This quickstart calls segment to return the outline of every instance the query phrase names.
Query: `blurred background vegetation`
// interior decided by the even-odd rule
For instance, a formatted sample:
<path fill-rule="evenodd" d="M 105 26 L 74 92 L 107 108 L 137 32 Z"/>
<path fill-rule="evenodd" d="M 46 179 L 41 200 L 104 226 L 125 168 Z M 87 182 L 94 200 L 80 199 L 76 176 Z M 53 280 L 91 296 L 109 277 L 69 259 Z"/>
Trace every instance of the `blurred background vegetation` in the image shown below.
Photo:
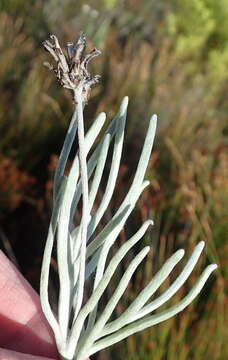
<path fill-rule="evenodd" d="M 197 300 L 177 317 L 135 336 L 97 355 L 95 359 L 164 360 L 228 359 L 227 340 L 228 336 L 225 307 L 227 288 L 228 180 L 227 126 L 228 108 L 228 12 L 227 0 L 93 0 L 88 1 L 60 0 L 1 0 L 0 5 L 0 235 L 1 247 L 16 264 L 34 287 L 38 290 L 41 260 L 51 209 L 52 176 L 72 111 L 71 95 L 57 87 L 53 75 L 41 64 L 48 58 L 41 45 L 50 33 L 55 33 L 62 42 L 75 40 L 81 29 L 87 34 L 89 48 L 95 46 L 102 50 L 102 55 L 93 62 L 93 71 L 102 75 L 102 82 L 94 89 L 86 111 L 86 128 L 91 122 L 95 114 L 101 111 L 107 111 L 109 120 L 117 109 L 123 96 L 128 94 L 130 102 L 125 149 L 118 184 L 118 193 L 113 197 L 109 213 L 104 217 L 104 223 L 114 211 L 130 183 L 130 179 L 137 162 L 150 115 L 157 112 L 159 119 L 159 127 L 147 177 L 151 182 L 150 187 L 144 192 L 128 225 L 121 234 L 119 242 L 125 241 L 139 226 L 142 221 L 149 217 L 154 219 L 156 227 L 146 236 L 145 241 L 152 246 L 153 251 L 129 287 L 117 312 L 121 312 L 176 248 L 183 247 L 189 255 L 197 242 L 203 239 L 206 243 L 206 250 L 196 270 L 186 285 L 175 297 L 171 303 L 178 301 L 194 282 L 202 269 L 208 262 L 216 262 L 220 266 Z"/>

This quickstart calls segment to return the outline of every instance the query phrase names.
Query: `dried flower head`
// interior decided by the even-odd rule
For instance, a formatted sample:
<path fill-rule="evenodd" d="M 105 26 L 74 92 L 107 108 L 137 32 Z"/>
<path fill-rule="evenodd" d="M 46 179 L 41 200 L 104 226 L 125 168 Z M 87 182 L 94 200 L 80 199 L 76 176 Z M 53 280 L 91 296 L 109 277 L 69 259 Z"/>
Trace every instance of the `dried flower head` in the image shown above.
<path fill-rule="evenodd" d="M 92 85 L 97 84 L 101 76 L 97 75 L 93 76 L 89 73 L 87 67 L 92 58 L 100 54 L 101 52 L 95 48 L 88 54 L 84 57 L 84 51 L 86 47 L 86 39 L 85 34 L 81 33 L 77 42 L 75 46 L 73 43 L 67 43 L 67 50 L 65 54 L 59 44 L 58 38 L 54 35 L 50 35 L 50 39 L 43 42 L 45 48 L 53 57 L 57 65 L 57 68 L 47 62 L 43 64 L 56 74 L 57 79 L 63 87 L 67 89 L 72 90 L 73 94 L 74 101 L 76 102 L 76 97 L 77 93 L 81 93 L 84 104 L 88 101 L 89 93 Z"/>

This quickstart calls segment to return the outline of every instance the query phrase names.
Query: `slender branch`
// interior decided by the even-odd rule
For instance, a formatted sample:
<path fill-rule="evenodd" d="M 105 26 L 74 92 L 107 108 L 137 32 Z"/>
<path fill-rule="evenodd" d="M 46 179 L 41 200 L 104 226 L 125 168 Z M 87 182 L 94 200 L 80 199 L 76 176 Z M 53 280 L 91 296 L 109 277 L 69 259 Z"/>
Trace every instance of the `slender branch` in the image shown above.
<path fill-rule="evenodd" d="M 83 110 L 83 106 L 82 89 L 78 89 L 74 94 L 75 98 L 77 112 L 78 126 L 78 132 L 79 154 L 79 160 L 81 177 L 82 187 L 82 206 L 81 229 L 81 237 L 80 241 L 81 245 L 80 254 L 80 270 L 78 288 L 78 293 L 77 302 L 75 310 L 74 318 L 75 320 L 77 316 L 82 304 L 84 291 L 85 269 L 86 255 L 86 249 L 87 231 L 89 215 L 88 185 L 87 160 L 86 162 L 87 151 L 85 147 L 84 128 Z"/>
<path fill-rule="evenodd" d="M 78 112 L 74 111 L 64 142 L 59 158 L 55 172 L 54 179 L 54 183 L 53 196 L 55 202 L 64 174 L 65 167 L 69 156 L 69 155 L 73 142 L 74 141 L 77 128 L 77 113 Z"/>
<path fill-rule="evenodd" d="M 65 192 L 65 182 L 63 181 L 59 192 L 57 198 L 53 211 L 51 220 L 47 239 L 44 252 L 41 272 L 40 285 L 40 292 L 41 306 L 44 313 L 49 323 L 50 324 L 55 335 L 57 346 L 60 347 L 63 343 L 62 337 L 59 325 L 53 313 L 49 302 L 48 291 L 48 286 L 50 267 L 51 257 L 55 234 L 57 228 L 60 209 L 62 198 Z"/>

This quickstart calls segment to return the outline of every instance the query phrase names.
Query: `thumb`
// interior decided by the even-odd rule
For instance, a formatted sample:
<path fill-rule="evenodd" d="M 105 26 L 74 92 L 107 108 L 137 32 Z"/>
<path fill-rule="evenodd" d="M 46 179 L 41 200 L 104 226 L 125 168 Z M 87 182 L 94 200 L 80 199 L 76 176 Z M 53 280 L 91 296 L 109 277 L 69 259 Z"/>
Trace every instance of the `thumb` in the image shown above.
<path fill-rule="evenodd" d="M 0 360 L 54 360 L 54 359 L 46 357 L 38 356 L 33 356 L 35 355 L 21 353 L 10 350 L 8 350 L 0 348 Z"/>

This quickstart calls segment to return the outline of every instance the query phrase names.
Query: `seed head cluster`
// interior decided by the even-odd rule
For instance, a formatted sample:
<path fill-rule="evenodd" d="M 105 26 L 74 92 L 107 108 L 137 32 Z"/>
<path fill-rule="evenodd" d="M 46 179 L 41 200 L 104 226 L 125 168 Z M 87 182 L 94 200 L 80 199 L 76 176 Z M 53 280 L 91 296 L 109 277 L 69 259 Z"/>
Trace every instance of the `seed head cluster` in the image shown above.
<path fill-rule="evenodd" d="M 43 64 L 55 73 L 58 81 L 63 87 L 72 91 L 74 100 L 76 103 L 76 98 L 77 92 L 81 92 L 83 102 L 87 103 L 92 84 L 93 85 L 99 82 L 100 76 L 98 75 L 92 76 L 88 71 L 87 67 L 92 58 L 98 56 L 101 52 L 95 48 L 88 54 L 84 56 L 84 52 L 86 47 L 86 38 L 84 34 L 85 33 L 81 33 L 76 44 L 71 43 L 67 43 L 65 53 L 62 49 L 59 44 L 58 38 L 54 35 L 50 35 L 50 39 L 43 42 L 43 45 L 47 51 L 51 54 L 54 59 L 56 63 L 56 68 L 51 64 L 47 62 Z"/>

